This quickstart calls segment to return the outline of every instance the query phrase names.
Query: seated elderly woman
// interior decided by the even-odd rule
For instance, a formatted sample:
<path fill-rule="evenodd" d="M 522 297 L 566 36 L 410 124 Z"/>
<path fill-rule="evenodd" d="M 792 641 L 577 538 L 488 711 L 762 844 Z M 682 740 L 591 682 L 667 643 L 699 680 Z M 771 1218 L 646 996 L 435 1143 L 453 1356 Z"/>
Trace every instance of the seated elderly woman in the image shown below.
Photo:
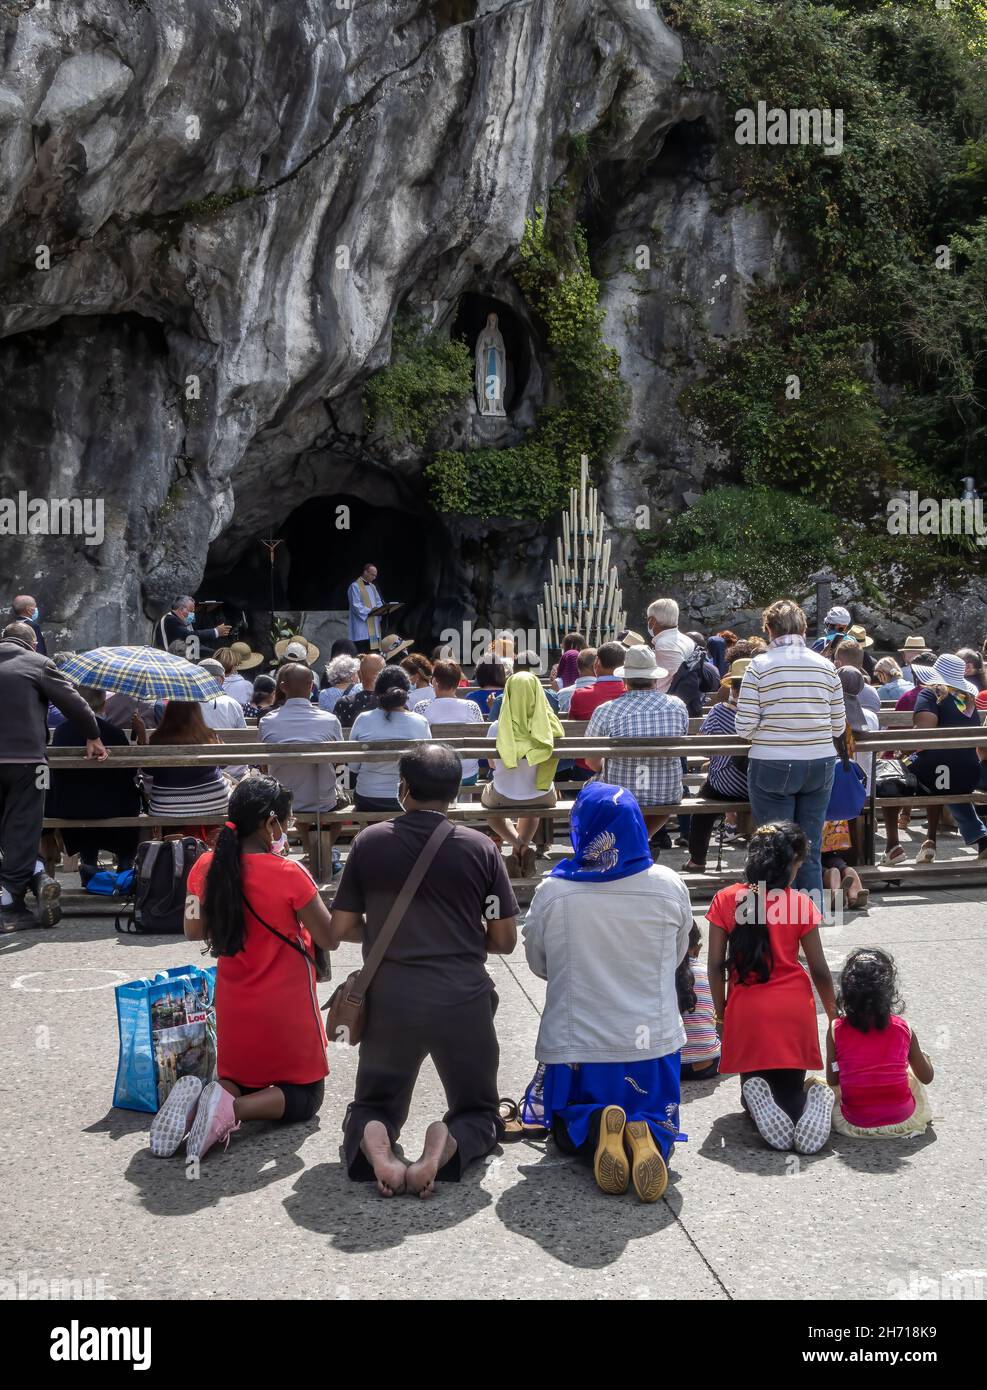
<path fill-rule="evenodd" d="M 891 657 L 883 657 L 875 663 L 874 673 L 877 692 L 882 703 L 894 704 L 901 696 L 912 689 L 914 683 L 905 679 L 897 662 Z"/>
<path fill-rule="evenodd" d="M 688 892 L 677 874 L 652 862 L 644 819 L 632 792 L 611 784 L 594 782 L 581 789 L 570 819 L 574 855 L 558 864 L 535 891 L 523 930 L 528 966 L 547 983 L 547 995 L 536 1044 L 539 1073 L 524 1098 L 523 1121 L 548 1125 L 560 1150 L 592 1158 L 595 1181 L 603 1193 L 622 1194 L 631 1182 L 643 1202 L 658 1201 L 668 1185 L 667 1161 L 679 1135 L 680 1051 L 687 1040 L 678 1005 L 676 969 L 687 956 L 693 919 Z"/>
<path fill-rule="evenodd" d="M 554 806 L 557 798 L 553 783 L 558 760 L 554 753 L 555 739 L 563 736 L 563 730 L 537 678 L 529 672 L 517 672 L 508 679 L 499 716 L 489 727 L 488 738 L 496 740 L 497 757 L 491 759 L 492 779 L 484 787 L 481 799 L 484 807 L 501 809 L 524 804 Z M 529 877 L 534 871 L 535 852 L 530 845 L 539 824 L 537 815 L 520 816 L 516 824 L 505 816 L 489 815 L 487 825 L 511 845 L 513 856 L 508 871 L 515 877 Z"/>
<path fill-rule="evenodd" d="M 360 663 L 357 657 L 346 654 L 341 654 L 332 658 L 324 670 L 325 686 L 320 691 L 318 698 L 319 707 L 328 713 L 333 713 L 340 699 L 360 689 L 359 676 Z"/>

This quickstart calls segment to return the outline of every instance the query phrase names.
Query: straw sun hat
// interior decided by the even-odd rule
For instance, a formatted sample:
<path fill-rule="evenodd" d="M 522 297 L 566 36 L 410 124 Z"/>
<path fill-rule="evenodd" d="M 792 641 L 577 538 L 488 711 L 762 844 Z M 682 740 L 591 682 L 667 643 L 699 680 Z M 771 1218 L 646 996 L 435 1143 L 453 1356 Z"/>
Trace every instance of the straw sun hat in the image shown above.
<path fill-rule="evenodd" d="M 318 659 L 320 652 L 319 648 L 298 633 L 293 637 L 280 640 L 275 645 L 274 650 L 278 659 L 311 665 Z"/>

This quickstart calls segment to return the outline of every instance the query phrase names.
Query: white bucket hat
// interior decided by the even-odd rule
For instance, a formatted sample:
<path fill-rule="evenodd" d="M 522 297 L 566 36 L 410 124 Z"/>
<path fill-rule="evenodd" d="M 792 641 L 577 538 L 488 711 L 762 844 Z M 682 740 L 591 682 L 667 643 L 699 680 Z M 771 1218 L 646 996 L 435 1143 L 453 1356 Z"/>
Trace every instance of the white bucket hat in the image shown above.
<path fill-rule="evenodd" d="M 623 665 L 614 671 L 615 677 L 633 680 L 657 680 L 665 678 L 668 674 L 667 670 L 656 663 L 653 649 L 644 645 L 635 645 L 628 648 Z"/>
<path fill-rule="evenodd" d="M 916 664 L 911 665 L 912 674 L 921 685 L 941 684 L 950 689 L 974 696 L 979 694 L 978 688 L 965 678 L 965 662 L 960 656 L 951 654 L 942 654 L 932 666 Z"/>

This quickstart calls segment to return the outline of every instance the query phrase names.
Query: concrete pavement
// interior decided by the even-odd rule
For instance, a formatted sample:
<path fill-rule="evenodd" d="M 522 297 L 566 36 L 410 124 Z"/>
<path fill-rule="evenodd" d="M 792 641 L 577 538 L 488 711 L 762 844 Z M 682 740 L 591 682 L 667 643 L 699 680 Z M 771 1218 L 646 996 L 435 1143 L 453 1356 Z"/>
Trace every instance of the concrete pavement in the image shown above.
<path fill-rule="evenodd" d="M 899 963 L 907 1015 L 935 1062 L 934 1129 L 919 1139 L 875 1143 L 834 1137 L 819 1155 L 805 1159 L 766 1150 L 742 1116 L 735 1077 L 687 1088 L 681 1123 L 690 1140 L 676 1150 L 668 1195 L 653 1207 L 600 1195 L 589 1172 L 544 1144 L 504 1145 L 457 1185 L 443 1185 L 431 1201 L 379 1199 L 372 1185 L 350 1184 L 339 1165 L 339 1127 L 355 1074 L 356 1055 L 333 1051 L 325 1104 L 317 1121 L 292 1128 L 253 1126 L 205 1158 L 199 1180 L 187 1180 L 182 1160 L 157 1161 L 145 1146 L 150 1116 L 110 1108 L 117 1049 L 113 984 L 198 959 L 197 947 L 176 939 L 113 936 L 111 919 L 81 919 L 0 940 L 0 1167 L 4 1205 L 0 1231 L 0 1279 L 88 1280 L 83 1290 L 110 1298 L 466 1298 L 887 1299 L 910 1289 L 930 1297 L 957 1277 L 983 1298 L 987 1277 L 980 1128 L 985 1051 L 980 982 L 987 966 L 987 909 L 977 888 L 874 894 L 869 913 L 823 935 L 834 968 L 853 944 L 876 943 L 892 949 Z M 517 955 L 490 961 L 500 999 L 501 1093 L 519 1097 L 534 1068 L 533 1048 L 544 985 L 528 972 L 520 946 Z M 403 1143 L 417 1153 L 426 1124 L 444 1109 L 437 1079 L 427 1063 Z M 356 962 L 358 949 L 346 946 L 333 959 L 337 980 Z"/>

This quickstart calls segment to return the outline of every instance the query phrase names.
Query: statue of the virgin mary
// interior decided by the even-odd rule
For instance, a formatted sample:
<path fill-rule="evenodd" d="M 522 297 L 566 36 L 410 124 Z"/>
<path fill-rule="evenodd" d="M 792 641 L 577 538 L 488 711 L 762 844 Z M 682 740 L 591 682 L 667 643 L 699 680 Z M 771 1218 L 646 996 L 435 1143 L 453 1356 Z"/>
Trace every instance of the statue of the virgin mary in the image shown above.
<path fill-rule="evenodd" d="M 504 396 L 506 385 L 506 359 L 504 341 L 498 327 L 498 315 L 490 312 L 485 325 L 477 340 L 475 350 L 475 384 L 477 403 L 481 415 L 505 417 Z"/>

